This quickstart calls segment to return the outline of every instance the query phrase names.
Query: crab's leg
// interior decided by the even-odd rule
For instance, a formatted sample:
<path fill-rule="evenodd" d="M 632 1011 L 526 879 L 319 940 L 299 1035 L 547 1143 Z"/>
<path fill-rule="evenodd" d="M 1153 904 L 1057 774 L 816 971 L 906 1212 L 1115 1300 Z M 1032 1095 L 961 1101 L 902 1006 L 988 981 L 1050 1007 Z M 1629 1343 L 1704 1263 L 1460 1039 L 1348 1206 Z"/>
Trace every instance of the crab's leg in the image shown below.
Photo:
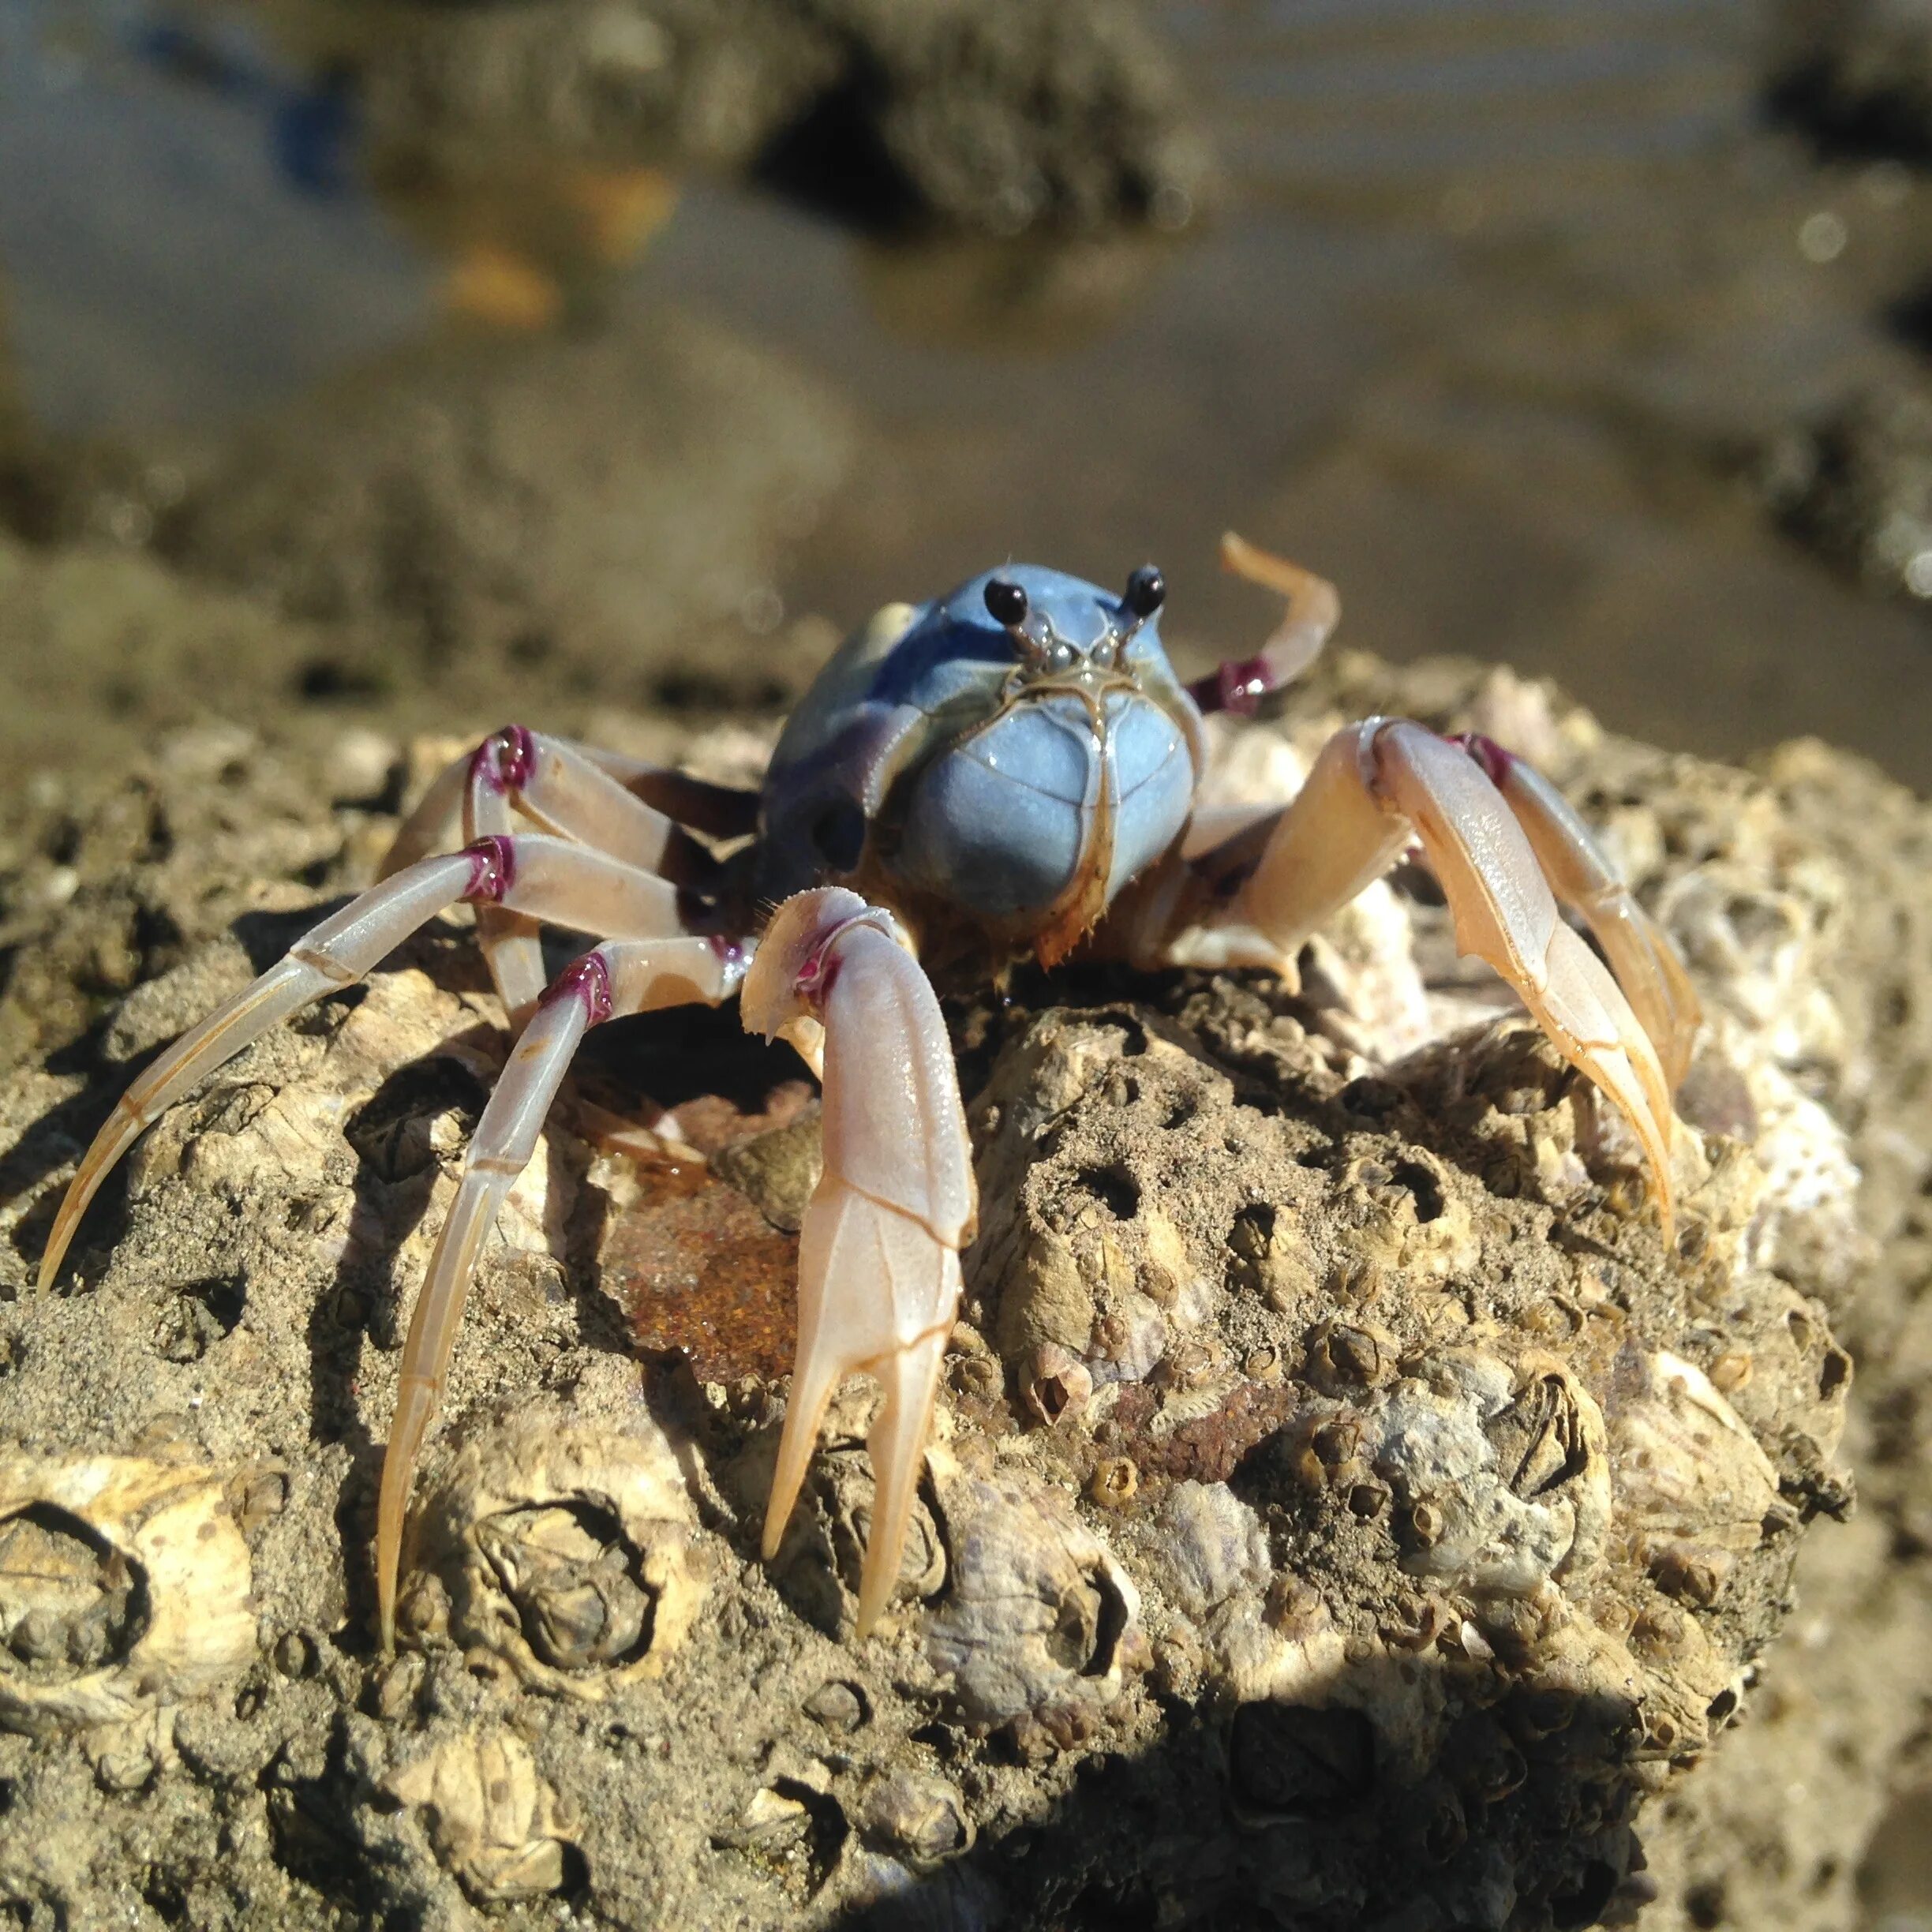
<path fill-rule="evenodd" d="M 1683 1078 L 1702 1016 L 1698 998 L 1669 938 L 1638 904 L 1598 846 L 1589 828 L 1553 784 L 1530 764 L 1488 739 L 1470 733 L 1457 739 L 1490 777 L 1523 829 L 1556 897 L 1586 921 L 1656 1048 L 1668 1086 L 1673 1091 Z"/>
<path fill-rule="evenodd" d="M 1223 567 L 1253 583 L 1283 595 L 1287 606 L 1281 623 L 1255 657 L 1225 662 L 1214 672 L 1189 686 L 1189 692 L 1203 712 L 1222 710 L 1252 714 L 1264 695 L 1294 682 L 1314 661 L 1341 619 L 1339 593 L 1329 582 L 1229 532 L 1220 541 Z"/>
<path fill-rule="evenodd" d="M 1634 1129 L 1650 1169 L 1667 1241 L 1673 1223 L 1670 1151 L 1674 1118 L 1667 1082 L 1649 1035 L 1611 975 L 1563 921 L 1536 851 L 1489 777 L 1460 747 L 1412 722 L 1372 719 L 1338 732 L 1321 752 L 1302 791 L 1282 814 L 1255 869 L 1224 916 L 1257 929 L 1290 957 L 1320 922 L 1391 864 L 1412 839 L 1418 840 L 1449 900 L 1459 951 L 1483 958 L 1510 983 L 1558 1049 L 1612 1100 Z"/>
<path fill-rule="evenodd" d="M 729 840 L 745 837 L 755 830 L 760 803 L 760 792 L 696 778 L 680 771 L 600 747 L 581 746 L 575 747 L 632 795 L 683 826 L 714 838 Z"/>
<path fill-rule="evenodd" d="M 676 889 L 665 880 L 582 847 L 540 834 L 488 837 L 461 852 L 421 860 L 369 891 L 303 935 L 282 959 L 240 994 L 183 1035 L 132 1084 L 90 1146 L 62 1201 L 41 1262 L 41 1288 L 50 1286 L 86 1208 L 113 1166 L 159 1115 L 235 1053 L 301 1008 L 359 979 L 419 927 L 459 901 L 495 905 L 580 930 L 633 939 L 680 933 Z"/>
<path fill-rule="evenodd" d="M 411 1478 L 425 1432 L 437 1407 L 475 1263 L 505 1195 L 528 1163 L 560 1083 L 586 1032 L 608 1019 L 671 1005 L 719 1002 L 734 990 L 743 971 L 741 950 L 706 938 L 679 938 L 601 945 L 575 961 L 549 987 L 514 1049 L 484 1112 L 464 1161 L 462 1177 L 415 1303 L 401 1362 L 395 1413 L 385 1455 L 378 1505 L 376 1561 L 379 1619 L 384 1649 L 393 1649 L 395 1605 L 402 1530 Z"/>
<path fill-rule="evenodd" d="M 774 1556 L 803 1478 L 826 1408 L 842 1376 L 867 1369 L 884 1385 L 885 1401 L 870 1439 L 875 1474 L 875 1509 L 861 1574 L 857 1623 L 860 1634 L 870 1631 L 892 1593 L 921 1466 L 942 1357 L 960 1294 L 960 1249 L 972 1237 L 976 1201 L 964 1117 L 948 1036 L 931 987 L 891 917 L 848 891 L 826 887 L 785 900 L 767 931 L 745 980 L 741 1002 L 747 1030 L 792 1039 L 822 1073 L 824 1174 L 807 1209 L 801 1234 L 798 1347 L 791 1392 L 765 1526 L 764 1554 Z"/>
<path fill-rule="evenodd" d="M 717 863 L 668 814 L 643 801 L 606 769 L 601 757 L 569 743 L 511 724 L 485 739 L 465 758 L 445 769 L 399 830 L 380 873 L 388 877 L 441 841 L 459 803 L 464 842 L 511 833 L 519 823 L 590 846 L 679 884 L 700 885 L 714 874 Z M 513 1026 L 522 1024 L 543 990 L 545 977 L 538 922 L 504 908 L 477 908 L 478 943 Z"/>
<path fill-rule="evenodd" d="M 672 832 L 683 826 L 724 839 L 744 836 L 755 828 L 758 794 L 710 783 L 626 755 L 537 733 L 513 724 L 443 769 L 397 831 L 380 871 L 386 877 L 447 844 L 481 763 L 492 767 L 500 788 L 521 764 L 544 796 L 531 792 L 526 815 L 542 829 L 619 850 L 616 839 L 601 836 L 564 801 L 585 786 L 567 777 L 556 785 L 546 784 L 543 767 L 593 768 L 646 816 L 635 821 L 638 838 L 672 848 L 667 863 L 639 856 L 635 861 L 687 883 L 709 876 L 710 861 L 702 848 Z M 620 807 L 606 795 L 590 807 L 594 818 L 606 825 L 620 815 Z"/>

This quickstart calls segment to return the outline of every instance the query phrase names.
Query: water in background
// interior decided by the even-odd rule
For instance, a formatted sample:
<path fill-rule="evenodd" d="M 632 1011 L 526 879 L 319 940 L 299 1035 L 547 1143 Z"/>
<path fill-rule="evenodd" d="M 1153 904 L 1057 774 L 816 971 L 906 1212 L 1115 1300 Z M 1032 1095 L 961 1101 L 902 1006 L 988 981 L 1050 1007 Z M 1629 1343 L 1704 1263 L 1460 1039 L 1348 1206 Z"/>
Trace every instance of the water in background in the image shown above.
<path fill-rule="evenodd" d="M 863 478 L 781 586 L 787 605 L 851 619 L 889 596 L 919 595 L 1014 553 L 1114 580 L 1146 556 L 1167 568 L 1180 631 L 1232 649 L 1268 614 L 1211 569 L 1213 537 L 1230 523 L 1337 578 L 1350 638 L 1400 659 L 1449 649 L 1556 675 L 1620 729 L 1722 754 L 1809 731 L 1866 751 L 1922 788 L 1932 784 L 1932 623 L 1923 610 L 1864 597 L 1773 530 L 1755 481 L 1780 433 L 1908 358 L 1874 320 L 1920 271 L 1927 187 L 1888 163 L 1822 170 L 1795 137 L 1763 124 L 1758 17 L 1724 0 L 1637 0 L 1582 9 L 1552 0 L 1174 0 L 1160 17 L 1193 68 L 1229 178 L 1222 204 L 1179 235 L 890 249 L 754 190 L 695 180 L 609 299 L 665 295 L 781 350 L 852 396 L 872 427 Z M 0 11 L 0 325 L 21 401 L 42 425 L 78 436 L 222 425 L 421 332 L 451 271 L 434 223 L 402 217 L 359 185 L 354 103 L 327 77 L 294 69 L 247 13 L 194 16 L 192 36 L 146 0 L 10 0 Z"/>

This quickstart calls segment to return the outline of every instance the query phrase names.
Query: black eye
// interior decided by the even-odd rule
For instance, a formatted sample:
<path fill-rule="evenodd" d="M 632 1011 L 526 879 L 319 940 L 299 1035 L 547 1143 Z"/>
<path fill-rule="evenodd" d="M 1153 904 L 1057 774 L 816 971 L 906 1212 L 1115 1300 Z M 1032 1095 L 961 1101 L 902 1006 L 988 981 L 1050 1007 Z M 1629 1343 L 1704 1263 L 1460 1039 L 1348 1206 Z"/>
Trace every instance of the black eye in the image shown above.
<path fill-rule="evenodd" d="M 1029 608 L 1026 593 L 1019 585 L 1007 579 L 994 578 L 989 580 L 984 590 L 984 601 L 988 612 L 1002 626 L 1010 628 L 1024 623 Z"/>
<path fill-rule="evenodd" d="M 1148 564 L 1133 570 L 1128 578 L 1123 600 L 1124 607 L 1136 620 L 1146 620 L 1161 608 L 1164 601 L 1166 587 L 1163 575 L 1156 567 Z"/>
<path fill-rule="evenodd" d="M 856 801 L 843 796 L 830 799 L 820 811 L 811 827 L 811 837 L 822 859 L 833 872 L 848 873 L 857 866 L 863 848 L 867 828 L 864 815 Z"/>

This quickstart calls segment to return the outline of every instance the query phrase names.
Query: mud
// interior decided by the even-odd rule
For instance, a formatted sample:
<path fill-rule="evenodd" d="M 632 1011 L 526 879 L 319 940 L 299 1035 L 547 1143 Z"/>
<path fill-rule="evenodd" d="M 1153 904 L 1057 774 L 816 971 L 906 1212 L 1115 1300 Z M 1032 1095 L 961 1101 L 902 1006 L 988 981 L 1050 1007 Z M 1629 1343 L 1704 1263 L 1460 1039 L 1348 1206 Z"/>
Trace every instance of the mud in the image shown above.
<path fill-rule="evenodd" d="M 1273 727 L 1227 735 L 1215 784 L 1224 796 L 1278 795 L 1334 721 L 1373 708 L 1488 729 L 1541 759 L 1588 808 L 1687 952 L 1714 1017 L 1685 1096 L 1678 1251 L 1667 1256 L 1617 1125 L 1451 948 L 1445 915 L 1406 874 L 1371 893 L 1306 957 L 1300 996 L 1247 975 L 1021 978 L 1006 1005 L 952 1005 L 985 1205 L 921 1511 L 885 1633 L 854 1644 L 852 1590 L 870 1501 L 863 1383 L 839 1403 L 799 1518 L 769 1570 L 754 1546 L 781 1404 L 788 1249 L 812 1156 L 810 1105 L 784 1056 L 670 1018 L 614 1030 L 572 1084 L 487 1254 L 417 1489 L 401 1655 L 375 1654 L 367 1548 L 402 1320 L 503 1043 L 474 952 L 455 922 L 432 927 L 368 983 L 260 1042 L 157 1125 L 97 1207 L 52 1299 L 25 1291 L 62 1177 L 133 1067 L 359 880 L 446 744 L 175 735 L 130 779 L 45 777 L 8 799 L 1 1398 L 8 1822 L 0 1882 L 27 1924 L 550 1924 L 566 1909 L 615 1923 L 1514 1925 L 1853 1923 L 1852 1876 L 1909 1732 L 1927 1650 L 1914 1307 L 1926 1161 L 1926 813 L 1862 766 L 1801 744 L 1748 773 L 1634 747 L 1507 676 L 1341 656 Z M 182 1584 L 139 1528 L 178 1494 L 212 1526 L 197 1601 L 243 1605 L 249 1642 L 212 1614 L 156 1653 Z M 637 1095 L 709 1163 L 638 1159 L 612 1143 Z M 739 731 L 684 746 L 715 775 L 756 764 L 758 738 Z"/>

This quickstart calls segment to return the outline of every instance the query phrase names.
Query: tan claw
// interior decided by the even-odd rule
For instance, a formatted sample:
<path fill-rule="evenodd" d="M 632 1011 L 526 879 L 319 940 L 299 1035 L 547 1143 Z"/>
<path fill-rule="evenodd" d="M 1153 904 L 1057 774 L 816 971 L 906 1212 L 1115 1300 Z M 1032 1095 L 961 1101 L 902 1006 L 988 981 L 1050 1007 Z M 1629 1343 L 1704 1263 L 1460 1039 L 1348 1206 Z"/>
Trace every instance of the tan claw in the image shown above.
<path fill-rule="evenodd" d="M 1612 1101 L 1636 1133 L 1652 1175 L 1666 1245 L 1673 1239 L 1675 1208 L 1669 1162 L 1675 1119 L 1668 1081 L 1651 1039 L 1614 978 L 1563 922 L 1537 851 L 1484 769 L 1459 746 L 1409 721 L 1372 719 L 1339 732 L 1324 749 L 1302 792 L 1282 815 L 1254 874 L 1224 916 L 1253 925 L 1291 954 L 1321 920 L 1387 868 L 1413 833 L 1441 884 L 1453 916 L 1458 950 L 1482 958 L 1510 983 L 1559 1051 Z"/>
<path fill-rule="evenodd" d="M 1698 996 L 1668 938 L 1639 904 L 1602 852 L 1586 824 L 1552 784 L 1526 762 L 1478 739 L 1470 748 L 1488 770 L 1520 824 L 1556 896 L 1586 919 L 1656 1050 L 1667 1084 L 1673 1093 L 1685 1076 L 1702 1016 Z"/>
<path fill-rule="evenodd" d="M 892 917 L 850 892 L 829 887 L 796 895 L 779 909 L 747 975 L 740 999 L 747 1030 L 793 1039 L 822 1069 L 824 1174 L 804 1216 L 800 1245 L 798 1342 L 793 1380 L 762 1538 L 766 1559 L 774 1556 L 807 1471 L 827 1403 L 845 1373 L 863 1368 L 882 1383 L 885 1400 L 870 1439 L 876 1481 L 874 1518 L 862 1568 L 857 1619 L 859 1635 L 871 1631 L 891 1597 L 919 1479 L 941 1363 L 960 1294 L 960 1250 L 972 1235 L 976 1199 L 951 1048 L 935 996 Z"/>

